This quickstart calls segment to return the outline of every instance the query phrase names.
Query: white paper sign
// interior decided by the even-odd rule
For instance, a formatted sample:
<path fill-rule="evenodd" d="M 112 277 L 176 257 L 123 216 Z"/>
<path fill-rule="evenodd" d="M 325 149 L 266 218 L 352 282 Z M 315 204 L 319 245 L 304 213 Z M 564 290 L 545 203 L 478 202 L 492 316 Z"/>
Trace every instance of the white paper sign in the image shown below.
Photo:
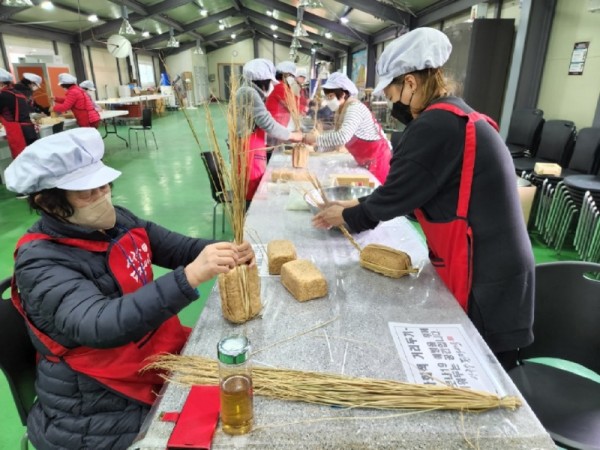
<path fill-rule="evenodd" d="M 447 384 L 455 387 L 468 388 L 496 393 L 502 396 L 501 390 L 485 366 L 485 355 L 476 350 L 460 324 L 414 324 L 389 322 L 389 326 L 409 382 L 420 384 Z"/>

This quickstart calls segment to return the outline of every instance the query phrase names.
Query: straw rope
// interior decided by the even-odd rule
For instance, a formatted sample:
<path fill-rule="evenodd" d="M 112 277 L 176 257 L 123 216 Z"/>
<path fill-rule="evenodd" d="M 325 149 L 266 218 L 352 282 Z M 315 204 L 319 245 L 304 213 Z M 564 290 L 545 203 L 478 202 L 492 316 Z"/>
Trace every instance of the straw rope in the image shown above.
<path fill-rule="evenodd" d="M 520 399 L 514 396 L 500 397 L 491 393 L 442 385 L 423 385 L 386 380 L 352 377 L 309 371 L 254 367 L 253 372 L 253 388 L 256 395 L 285 400 L 354 408 L 385 409 L 437 409 L 467 411 L 481 411 L 498 408 L 514 409 L 522 405 Z M 166 354 L 159 357 L 145 368 L 171 372 L 170 376 L 166 378 L 175 383 L 186 385 L 218 385 L 219 381 L 217 360 L 197 356 L 186 356 Z"/>

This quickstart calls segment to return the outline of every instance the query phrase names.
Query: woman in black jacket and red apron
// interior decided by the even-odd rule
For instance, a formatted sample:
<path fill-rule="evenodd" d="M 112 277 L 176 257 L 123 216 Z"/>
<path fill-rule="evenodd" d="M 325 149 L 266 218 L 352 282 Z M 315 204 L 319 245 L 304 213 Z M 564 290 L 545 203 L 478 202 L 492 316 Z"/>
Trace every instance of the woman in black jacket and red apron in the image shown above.
<path fill-rule="evenodd" d="M 513 163 L 494 122 L 487 117 L 474 111 L 461 99 L 449 95 L 449 88 L 441 69 L 451 53 L 451 44 L 443 32 L 430 28 L 418 28 L 398 38 L 386 47 L 377 64 L 379 82 L 373 93 L 383 92 L 393 104 L 392 115 L 407 125 L 400 141 L 393 152 L 390 171 L 385 183 L 368 196 L 357 201 L 329 207 L 314 218 L 314 225 L 322 228 L 347 223 L 355 232 L 373 228 L 379 223 L 414 211 L 427 239 L 432 265 L 503 365 L 507 369 L 516 364 L 517 349 L 529 345 L 533 340 L 534 259 L 518 197 Z"/>
<path fill-rule="evenodd" d="M 199 297 L 198 286 L 220 273 L 225 273 L 238 264 L 254 264 L 254 253 L 247 241 L 240 245 L 187 237 L 140 218 L 126 209 L 111 204 L 111 184 L 121 173 L 101 163 L 105 146 L 99 132 L 92 128 L 76 128 L 41 139 L 27 148 L 4 172 L 8 189 L 29 194 L 29 205 L 42 216 L 16 244 L 12 302 L 27 324 L 32 342 L 38 353 L 36 381 L 37 400 L 28 415 L 27 434 L 37 449 L 124 449 L 130 446 L 164 381 L 158 371 L 141 371 L 152 357 L 164 352 L 179 353 L 186 341 L 190 330 L 179 322 L 176 314 Z M 172 270 L 154 278 L 153 264 Z"/>
<path fill-rule="evenodd" d="M 17 157 L 23 150 L 28 145 L 36 141 L 39 137 L 38 133 L 30 118 L 31 109 L 28 98 L 21 92 L 14 89 L 12 73 L 0 68 L 0 82 L 2 86 L 0 93 L 0 121 L 5 128 L 8 143 L 11 153 L 13 159 Z"/>

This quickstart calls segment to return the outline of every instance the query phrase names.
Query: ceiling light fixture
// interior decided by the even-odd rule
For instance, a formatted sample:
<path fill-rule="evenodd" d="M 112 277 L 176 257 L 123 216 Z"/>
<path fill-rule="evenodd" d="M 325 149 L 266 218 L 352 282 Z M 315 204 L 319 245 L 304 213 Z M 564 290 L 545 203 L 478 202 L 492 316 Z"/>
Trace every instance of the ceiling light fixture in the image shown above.
<path fill-rule="evenodd" d="M 39 6 L 44 9 L 47 10 L 51 10 L 55 7 L 54 6 L 51 0 L 45 0 L 41 2 Z"/>
<path fill-rule="evenodd" d="M 302 20 L 298 21 L 293 33 L 293 36 L 296 37 L 307 37 L 308 35 L 308 33 L 304 28 L 302 24 Z"/>
<path fill-rule="evenodd" d="M 273 11 L 271 10 L 267 10 L 266 13 L 269 17 L 272 17 L 273 15 Z"/>
<path fill-rule="evenodd" d="M 292 40 L 290 47 L 291 49 L 295 49 L 302 48 L 302 46 L 298 39 L 295 36 Z"/>
<path fill-rule="evenodd" d="M 273 34 L 273 38 L 276 39 L 278 38 L 278 35 L 277 34 Z"/>
<path fill-rule="evenodd" d="M 150 32 L 148 31 L 143 31 L 142 33 L 142 37 L 147 38 L 151 37 L 150 36 Z"/>
<path fill-rule="evenodd" d="M 3 0 L 1 5 L 8 7 L 32 7 L 35 5 L 30 1 L 32 0 Z"/>
<path fill-rule="evenodd" d="M 171 27 L 169 31 L 169 35 L 170 35 L 169 39 L 167 43 L 167 47 L 170 48 L 178 48 L 179 46 L 179 42 L 174 36 L 174 31 L 172 27 Z"/>
<path fill-rule="evenodd" d="M 272 24 L 271 23 L 270 28 L 272 31 L 276 31 L 278 28 L 278 26 L 274 24 Z"/>
<path fill-rule="evenodd" d="M 205 9 L 205 8 L 201 8 L 203 9 L 199 9 L 201 10 L 199 11 L 202 16 L 205 17 L 208 15 L 208 10 Z"/>
<path fill-rule="evenodd" d="M 91 22 L 98 22 L 98 20 L 99 20 L 97 15 L 93 14 L 88 16 L 87 20 Z"/>
<path fill-rule="evenodd" d="M 200 55 L 204 55 L 204 52 L 201 46 L 201 42 L 200 39 L 197 39 L 196 42 L 196 47 L 193 52 L 193 54 Z"/>
<path fill-rule="evenodd" d="M 331 39 L 332 37 L 332 33 L 330 32 L 325 32 L 324 36 L 328 39 Z"/>
<path fill-rule="evenodd" d="M 128 19 L 127 7 L 123 5 L 122 8 L 122 13 L 123 21 L 120 27 L 118 35 L 129 36 L 135 36 L 136 34 L 129 22 Z"/>
<path fill-rule="evenodd" d="M 349 20 L 346 16 L 340 18 L 340 22 L 343 24 L 347 24 L 349 21 Z"/>
<path fill-rule="evenodd" d="M 237 36 L 235 33 L 233 33 L 230 35 L 231 39 L 235 40 Z"/>
<path fill-rule="evenodd" d="M 226 28 L 224 24 L 220 23 L 222 24 L 219 24 L 219 28 L 220 30 L 224 30 Z"/>

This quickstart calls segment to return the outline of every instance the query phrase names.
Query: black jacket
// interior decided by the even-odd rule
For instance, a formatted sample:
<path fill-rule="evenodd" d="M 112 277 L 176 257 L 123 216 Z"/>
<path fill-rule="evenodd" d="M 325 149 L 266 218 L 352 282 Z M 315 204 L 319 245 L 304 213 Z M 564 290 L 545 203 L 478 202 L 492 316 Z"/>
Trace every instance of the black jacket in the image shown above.
<path fill-rule="evenodd" d="M 493 351 L 500 352 L 526 346 L 532 342 L 534 279 L 534 259 L 520 205 L 512 159 L 500 135 L 486 122 L 480 120 L 477 124 L 477 150 L 468 220 L 474 232 L 473 282 L 469 305 L 469 316 Z M 395 148 L 386 182 L 355 207 L 345 209 L 343 213 L 344 221 L 355 231 L 373 228 L 380 222 L 407 214 L 420 207 L 430 220 L 441 221 L 453 218 L 456 212 L 465 136 L 466 119 L 442 110 L 431 110 L 423 113 L 409 124 Z M 473 110 L 460 99 L 450 97 L 440 100 L 458 106 L 468 112 Z"/>
<path fill-rule="evenodd" d="M 153 258 L 153 264 L 173 270 L 131 294 L 121 295 L 116 282 L 109 272 L 104 253 L 95 253 L 49 241 L 38 240 L 25 244 L 19 249 L 15 264 L 15 273 L 23 304 L 28 316 L 39 329 L 59 343 L 70 348 L 81 346 L 104 348 L 116 347 L 140 338 L 174 315 L 197 298 L 199 294 L 188 284 L 183 267 L 191 262 L 210 241 L 185 237 L 137 217 L 127 210 L 117 207 L 117 225 L 126 229 L 144 227 L 149 237 Z M 28 433 L 37 450 L 77 449 L 126 449 L 137 435 L 149 407 L 108 390 L 90 377 L 75 372 L 64 363 L 54 363 L 42 358 L 38 363 L 36 386 L 38 398 L 28 418 Z M 29 231 L 48 234 L 52 236 L 96 240 L 108 240 L 104 234 L 43 216 Z M 115 228 L 107 232 L 117 240 L 124 231 Z M 31 339 L 40 351 L 37 340 Z"/>

